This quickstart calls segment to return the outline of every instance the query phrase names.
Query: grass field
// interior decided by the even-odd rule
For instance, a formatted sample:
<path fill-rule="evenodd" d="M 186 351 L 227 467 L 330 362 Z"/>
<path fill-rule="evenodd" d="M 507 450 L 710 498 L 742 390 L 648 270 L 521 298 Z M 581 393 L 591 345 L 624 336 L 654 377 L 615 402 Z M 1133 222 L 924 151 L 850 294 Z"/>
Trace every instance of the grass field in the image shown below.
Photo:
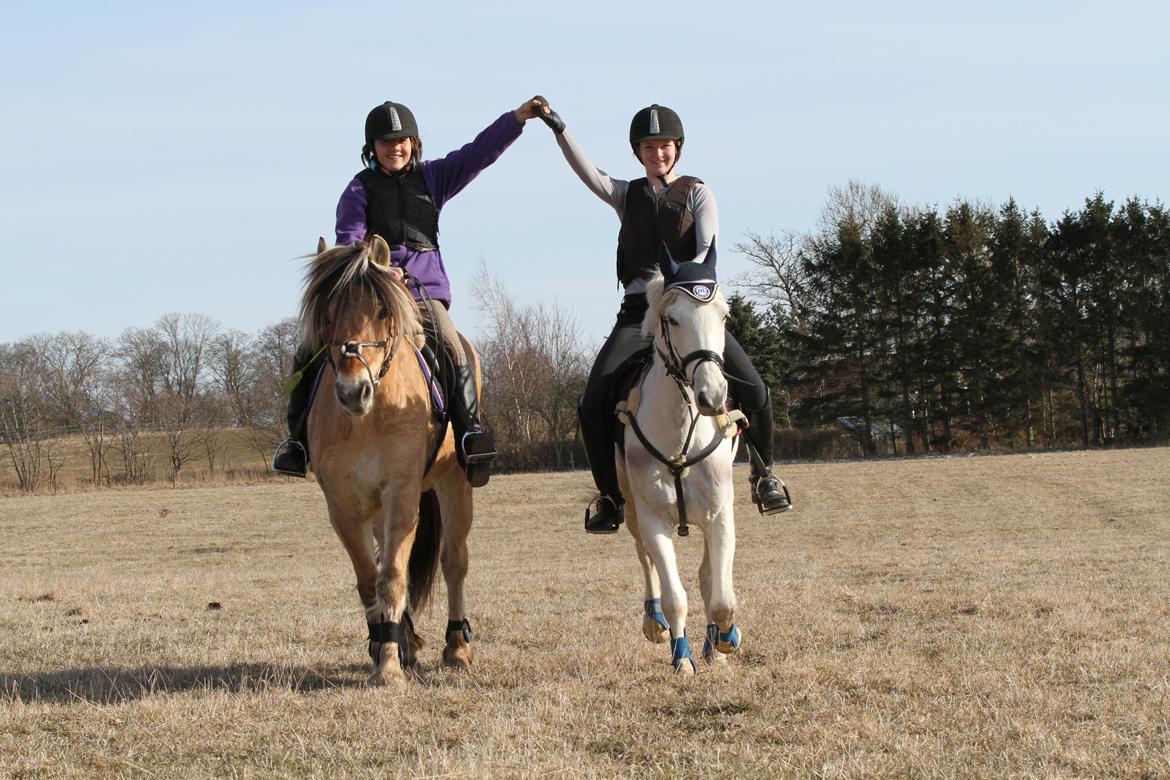
<path fill-rule="evenodd" d="M 640 576 L 629 536 L 587 537 L 580 529 L 589 483 L 585 473 L 497 476 L 478 496 L 468 589 L 478 657 L 472 673 L 454 673 L 439 666 L 445 601 L 422 616 L 421 674 L 402 689 L 367 689 L 364 627 L 347 558 L 329 529 L 320 492 L 312 483 L 117 490 L 0 500 L 0 776 L 505 776 L 1085 776 L 1170 777 L 1170 448 L 1140 450 L 786 466 L 798 509 L 780 518 L 760 518 L 739 493 L 738 622 L 746 635 L 740 655 L 687 681 L 671 676 L 667 647 L 647 643 L 640 634 Z M 701 644 L 702 617 L 697 581 L 701 536 L 678 541 L 691 603 L 691 642 Z"/>

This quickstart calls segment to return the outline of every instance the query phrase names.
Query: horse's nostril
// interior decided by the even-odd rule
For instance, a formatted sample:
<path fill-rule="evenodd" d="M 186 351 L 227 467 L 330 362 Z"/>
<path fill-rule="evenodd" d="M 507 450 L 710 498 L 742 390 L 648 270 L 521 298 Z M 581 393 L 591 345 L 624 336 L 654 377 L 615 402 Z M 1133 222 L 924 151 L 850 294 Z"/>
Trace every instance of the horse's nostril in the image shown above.
<path fill-rule="evenodd" d="M 361 399 L 363 403 L 370 401 L 372 396 L 372 388 L 369 384 L 365 384 L 362 388 L 361 395 Z"/>

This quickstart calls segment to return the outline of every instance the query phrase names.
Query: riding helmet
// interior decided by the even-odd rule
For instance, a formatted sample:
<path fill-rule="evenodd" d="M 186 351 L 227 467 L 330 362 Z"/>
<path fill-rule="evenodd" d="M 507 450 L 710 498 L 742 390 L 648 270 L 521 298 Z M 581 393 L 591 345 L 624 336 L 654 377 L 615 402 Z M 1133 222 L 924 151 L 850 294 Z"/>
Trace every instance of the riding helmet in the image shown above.
<path fill-rule="evenodd" d="M 636 112 L 631 122 L 629 137 L 631 145 L 636 153 L 639 144 L 644 141 L 655 140 L 677 140 L 681 146 L 684 139 L 684 132 L 682 123 L 676 112 L 669 108 L 657 104 L 653 104 Z"/>
<path fill-rule="evenodd" d="M 415 137 L 419 136 L 416 120 L 409 108 L 402 104 L 390 101 L 386 101 L 369 112 L 365 124 L 365 137 L 366 143 L 372 145 L 375 140 L 391 140 L 409 137 Z"/>

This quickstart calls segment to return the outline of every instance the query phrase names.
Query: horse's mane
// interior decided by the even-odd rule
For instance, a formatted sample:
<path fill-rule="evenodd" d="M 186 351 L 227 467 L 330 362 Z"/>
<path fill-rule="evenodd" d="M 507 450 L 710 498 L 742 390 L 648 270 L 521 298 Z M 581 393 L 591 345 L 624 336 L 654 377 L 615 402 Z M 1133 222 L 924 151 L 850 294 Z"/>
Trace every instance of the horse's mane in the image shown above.
<path fill-rule="evenodd" d="M 417 304 L 403 285 L 392 277 L 387 267 L 375 263 L 372 258 L 372 246 L 364 241 L 354 244 L 330 248 L 312 256 L 305 273 L 305 288 L 300 308 L 300 319 L 303 343 L 314 353 L 320 348 L 328 317 L 340 307 L 357 303 L 367 291 L 385 304 L 392 333 L 405 335 L 413 341 L 421 331 Z"/>
<path fill-rule="evenodd" d="M 665 304 L 663 295 L 664 281 L 663 277 L 658 277 L 648 282 L 647 295 L 648 307 L 642 325 L 642 336 L 656 337 L 660 328 L 660 317 Z"/>

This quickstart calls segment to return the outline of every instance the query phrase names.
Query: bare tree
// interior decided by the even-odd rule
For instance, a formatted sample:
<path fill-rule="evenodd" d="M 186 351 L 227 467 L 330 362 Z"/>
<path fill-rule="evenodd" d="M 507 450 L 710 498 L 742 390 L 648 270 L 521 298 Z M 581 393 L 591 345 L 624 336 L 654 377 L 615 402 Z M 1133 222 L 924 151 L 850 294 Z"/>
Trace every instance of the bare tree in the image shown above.
<path fill-rule="evenodd" d="M 807 238 L 790 231 L 784 231 L 778 237 L 773 234 L 766 237 L 749 230 L 746 241 L 735 244 L 734 250 L 745 255 L 755 269 L 740 276 L 735 282 L 735 286 L 745 291 L 754 298 L 770 306 L 778 306 L 780 311 L 790 316 L 798 327 L 803 324 L 800 305 L 800 252 Z"/>
<path fill-rule="evenodd" d="M 168 473 L 172 486 L 176 485 L 179 474 L 184 465 L 200 455 L 206 453 L 205 443 L 211 428 L 203 417 L 204 410 L 199 398 L 186 399 L 177 394 L 169 393 L 160 400 L 158 407 L 158 422 L 167 461 Z"/>
<path fill-rule="evenodd" d="M 135 421 L 138 427 L 152 425 L 156 415 L 156 401 L 164 391 L 165 357 L 166 348 L 157 332 L 153 329 L 127 328 L 119 337 L 113 350 L 117 361 L 117 382 L 125 416 Z"/>
<path fill-rule="evenodd" d="M 270 468 L 270 462 L 277 443 L 283 439 L 286 431 L 286 417 L 287 401 L 282 388 L 284 381 L 292 372 L 293 358 L 300 344 L 301 333 L 298 321 L 293 318 L 287 318 L 262 330 L 253 341 L 249 350 L 252 362 L 251 381 L 247 401 L 251 414 L 251 423 L 248 429 L 248 441 L 266 468 Z M 307 377 L 305 381 L 313 381 L 315 377 Z"/>
<path fill-rule="evenodd" d="M 110 345 L 104 340 L 82 331 L 35 337 L 35 345 L 42 362 L 47 394 L 59 420 L 70 429 L 81 432 L 90 455 L 91 480 L 96 486 L 109 477 L 106 456 L 110 443 L 109 436 L 112 426 L 108 377 Z"/>
<path fill-rule="evenodd" d="M 175 314 L 166 314 L 157 321 L 156 327 L 163 350 L 163 379 L 166 389 L 174 395 L 188 401 L 193 400 L 201 388 L 211 346 L 219 331 L 219 323 L 204 315 L 193 313 Z"/>
<path fill-rule="evenodd" d="M 581 344 L 580 328 L 573 318 L 557 308 L 543 305 L 519 306 L 501 285 L 490 277 L 485 267 L 481 265 L 475 285 L 478 309 L 485 317 L 481 347 L 485 372 L 486 404 L 493 426 L 505 442 L 522 446 L 540 442 L 546 446 L 552 458 L 555 468 L 566 465 L 569 444 L 576 433 L 576 405 L 588 372 L 588 358 Z"/>
<path fill-rule="evenodd" d="M 240 427 L 246 427 L 253 424 L 251 389 L 255 382 L 258 368 L 251 350 L 252 341 L 248 335 L 238 330 L 229 330 L 216 337 L 211 344 L 208 356 L 208 366 L 214 388 L 222 393 L 231 411 L 231 423 Z"/>
<path fill-rule="evenodd" d="M 879 217 L 888 206 L 898 206 L 896 197 L 883 191 L 880 186 L 866 184 L 858 180 L 850 179 L 845 186 L 831 186 L 828 191 L 828 197 L 820 215 L 818 228 L 821 235 L 835 236 L 842 226 L 852 226 L 863 240 L 868 238 Z"/>
<path fill-rule="evenodd" d="M 56 490 L 61 460 L 56 451 L 57 440 L 50 435 L 54 432 L 50 417 L 50 406 L 45 388 L 43 364 L 35 346 L 29 339 L 16 344 L 0 346 L 0 437 L 6 446 L 20 489 L 25 492 L 32 492 L 45 487 Z"/>

